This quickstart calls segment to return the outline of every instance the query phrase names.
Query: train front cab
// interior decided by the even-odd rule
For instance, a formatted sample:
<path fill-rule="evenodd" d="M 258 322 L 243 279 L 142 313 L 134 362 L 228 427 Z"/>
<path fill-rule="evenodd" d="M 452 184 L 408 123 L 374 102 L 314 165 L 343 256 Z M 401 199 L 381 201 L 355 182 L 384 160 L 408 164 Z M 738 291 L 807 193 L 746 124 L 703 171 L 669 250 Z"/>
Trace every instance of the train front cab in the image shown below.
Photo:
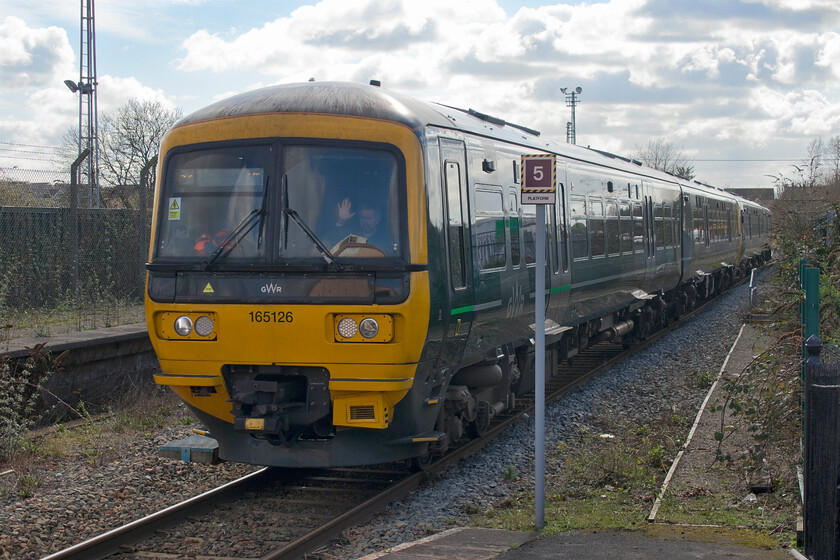
<path fill-rule="evenodd" d="M 189 123 L 172 129 L 162 145 L 146 297 L 148 328 L 163 371 L 154 379 L 179 395 L 219 441 L 222 459 L 276 466 L 331 466 L 393 461 L 416 455 L 426 443 L 417 440 L 416 420 L 429 405 L 417 396 L 409 398 L 426 336 L 430 301 L 427 264 L 425 183 L 421 144 L 412 130 L 396 123 L 340 116 L 267 114 Z M 345 196 L 355 201 L 362 190 L 375 181 L 385 181 L 384 197 L 368 202 L 384 204 L 382 224 L 389 228 L 394 245 L 375 251 L 353 231 L 334 245 L 323 228 L 338 225 L 336 211 Z M 226 214 L 225 231 L 217 235 L 208 217 Z M 325 246 L 333 257 L 323 256 Z"/>

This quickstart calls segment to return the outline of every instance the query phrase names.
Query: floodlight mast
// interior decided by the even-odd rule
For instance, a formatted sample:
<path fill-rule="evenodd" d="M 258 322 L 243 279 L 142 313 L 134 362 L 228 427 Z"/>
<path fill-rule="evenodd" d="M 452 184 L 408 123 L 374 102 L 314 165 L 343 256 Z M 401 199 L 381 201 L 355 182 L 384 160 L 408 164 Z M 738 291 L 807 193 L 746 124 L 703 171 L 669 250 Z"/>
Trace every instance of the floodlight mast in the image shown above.
<path fill-rule="evenodd" d="M 79 93 L 79 155 L 86 149 L 90 150 L 86 165 L 80 168 L 79 186 L 86 185 L 85 189 L 80 191 L 78 203 L 80 207 L 99 208 L 100 204 L 98 155 L 99 155 L 98 129 L 96 56 L 95 37 L 95 17 L 94 0 L 81 0 L 80 49 L 80 74 L 79 81 L 65 80 L 65 84 L 72 93 Z"/>
<path fill-rule="evenodd" d="M 580 99 L 577 96 L 582 93 L 582 88 L 578 86 L 573 91 L 566 91 L 569 89 L 564 87 L 559 89 L 565 94 L 566 106 L 571 108 L 571 121 L 567 123 L 567 143 L 576 144 L 576 123 L 575 108 Z"/>

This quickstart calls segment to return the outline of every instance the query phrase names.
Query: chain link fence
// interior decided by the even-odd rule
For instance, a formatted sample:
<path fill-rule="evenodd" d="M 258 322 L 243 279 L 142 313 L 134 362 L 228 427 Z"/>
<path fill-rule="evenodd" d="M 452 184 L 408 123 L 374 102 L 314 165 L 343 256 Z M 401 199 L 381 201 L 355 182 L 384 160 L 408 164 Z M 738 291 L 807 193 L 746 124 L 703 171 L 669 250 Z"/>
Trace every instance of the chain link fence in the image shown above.
<path fill-rule="evenodd" d="M 143 321 L 144 265 L 147 255 L 152 186 L 147 184 L 148 173 L 142 173 L 141 184 L 99 189 L 99 208 L 92 208 L 90 190 L 87 184 L 77 185 L 70 170 L 57 172 L 0 167 L 0 310 L 0 342 L 28 336 L 50 336 L 67 332 Z"/>

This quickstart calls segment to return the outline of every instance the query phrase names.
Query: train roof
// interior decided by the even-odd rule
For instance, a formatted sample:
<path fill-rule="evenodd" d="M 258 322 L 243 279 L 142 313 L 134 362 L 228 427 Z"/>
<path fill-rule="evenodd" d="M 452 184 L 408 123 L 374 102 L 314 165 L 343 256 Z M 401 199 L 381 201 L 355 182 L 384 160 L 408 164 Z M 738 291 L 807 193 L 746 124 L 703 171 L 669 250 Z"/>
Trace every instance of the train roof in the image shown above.
<path fill-rule="evenodd" d="M 176 123 L 175 127 L 222 118 L 273 113 L 314 113 L 353 116 L 396 122 L 418 131 L 430 126 L 451 129 L 530 147 L 539 152 L 548 151 L 570 159 L 599 165 L 621 171 L 638 174 L 705 191 L 723 198 L 747 201 L 738 196 L 706 184 L 688 181 L 614 154 L 541 137 L 538 131 L 491 116 L 472 109 L 463 109 L 424 101 L 381 87 L 377 83 L 365 84 L 346 82 L 313 82 L 307 82 L 271 86 L 238 94 L 207 106 L 186 116 Z"/>

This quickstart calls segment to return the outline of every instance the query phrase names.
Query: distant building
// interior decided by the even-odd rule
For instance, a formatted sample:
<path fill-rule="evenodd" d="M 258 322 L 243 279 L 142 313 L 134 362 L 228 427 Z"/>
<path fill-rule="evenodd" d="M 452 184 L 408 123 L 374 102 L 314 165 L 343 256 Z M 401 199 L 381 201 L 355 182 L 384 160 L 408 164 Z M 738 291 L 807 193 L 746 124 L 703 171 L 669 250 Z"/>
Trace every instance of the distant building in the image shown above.
<path fill-rule="evenodd" d="M 754 188 L 727 188 L 725 191 L 739 196 L 748 200 L 760 203 L 771 201 L 775 199 L 775 189 L 772 187 L 758 187 Z"/>

